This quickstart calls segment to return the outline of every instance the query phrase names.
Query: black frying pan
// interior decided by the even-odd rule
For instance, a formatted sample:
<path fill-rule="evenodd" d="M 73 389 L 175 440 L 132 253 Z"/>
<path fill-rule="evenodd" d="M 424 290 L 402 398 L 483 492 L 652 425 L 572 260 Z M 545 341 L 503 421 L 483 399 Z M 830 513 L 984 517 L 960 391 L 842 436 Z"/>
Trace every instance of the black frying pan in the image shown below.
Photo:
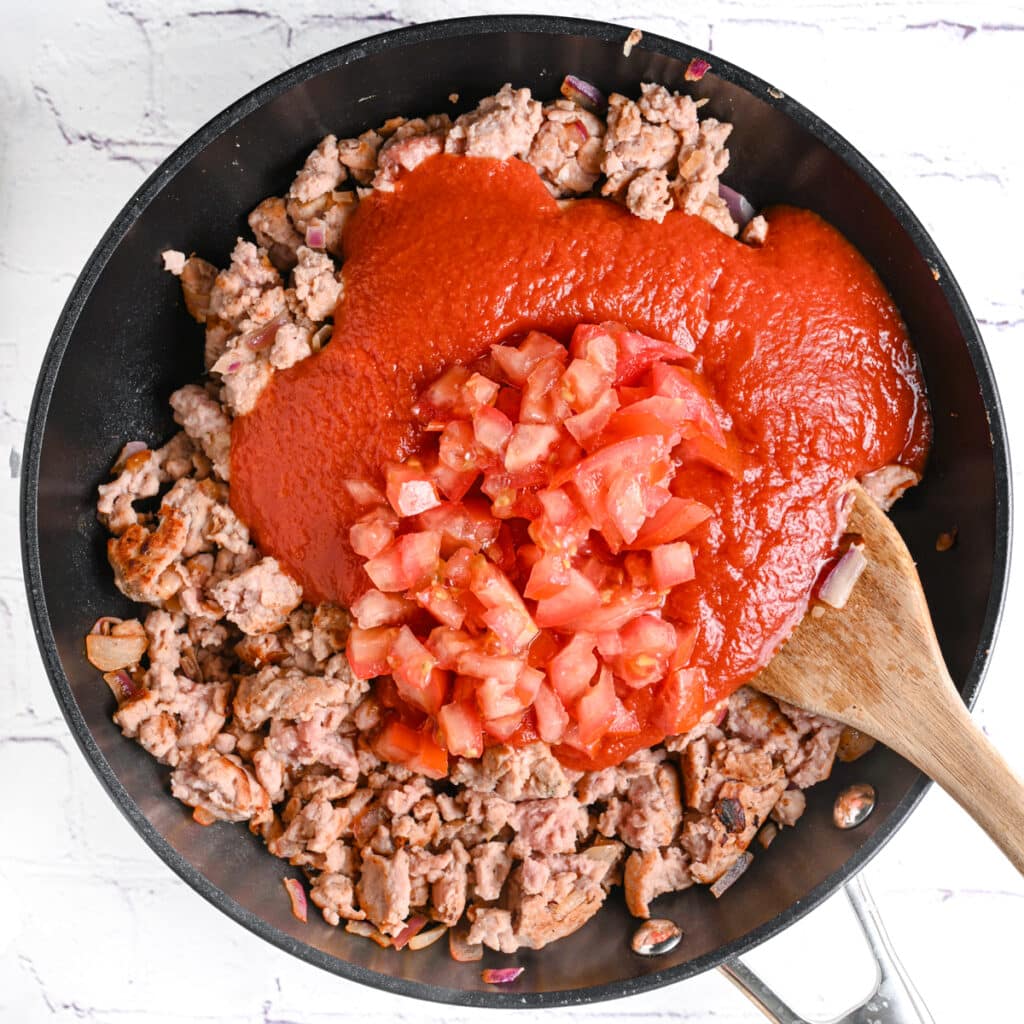
<path fill-rule="evenodd" d="M 805 914 L 859 869 L 904 821 L 925 790 L 926 779 L 894 754 L 880 748 L 811 791 L 807 813 L 796 830 L 787 830 L 720 902 L 700 888 L 662 899 L 657 912 L 685 923 L 686 939 L 659 961 L 639 958 L 627 951 L 633 925 L 618 895 L 584 930 L 542 952 L 518 955 L 527 970 L 512 992 L 483 986 L 477 965 L 455 965 L 441 943 L 418 953 L 394 954 L 312 917 L 305 926 L 292 919 L 280 880 L 286 868 L 241 826 L 198 827 L 168 792 L 167 772 L 112 725 L 110 693 L 84 658 L 82 638 L 98 615 L 130 612 L 113 585 L 95 512 L 95 490 L 125 439 L 159 443 L 173 431 L 166 396 L 202 371 L 200 333 L 184 310 L 176 281 L 161 270 L 160 252 L 168 246 L 196 252 L 223 264 L 250 208 L 265 196 L 283 192 L 308 150 L 327 132 L 351 136 L 394 115 L 451 110 L 448 93 L 458 91 L 461 111 L 508 80 L 551 98 L 567 72 L 632 95 L 648 79 L 679 87 L 691 57 L 709 57 L 714 70 L 689 90 L 710 100 L 708 113 L 735 123 L 727 182 L 755 203 L 788 202 L 814 209 L 842 230 L 877 269 L 904 314 L 921 356 L 935 418 L 934 447 L 925 482 L 898 505 L 895 517 L 916 558 L 946 659 L 967 703 L 976 697 L 998 620 L 1007 573 L 1010 508 L 1007 444 L 996 389 L 976 324 L 950 271 L 919 223 L 893 189 L 851 146 L 809 112 L 747 72 L 687 46 L 648 34 L 627 60 L 621 51 L 626 29 L 601 23 L 538 17 L 482 17 L 437 23 L 393 32 L 335 50 L 288 72 L 235 103 L 192 137 L 155 172 L 117 217 L 74 286 L 45 357 L 29 421 L 22 492 L 24 560 L 30 607 L 52 685 L 76 739 L 113 799 L 157 854 L 197 891 L 235 920 L 279 947 L 339 975 L 394 992 L 475 1006 L 543 1006 L 593 1001 L 638 992 L 694 975 L 745 951 Z M 860 830 L 840 833 L 829 821 L 836 790 L 854 780 L 873 782 L 880 796 L 877 811 Z M 936 534 L 957 524 L 959 541 L 952 552 L 935 553 Z"/>

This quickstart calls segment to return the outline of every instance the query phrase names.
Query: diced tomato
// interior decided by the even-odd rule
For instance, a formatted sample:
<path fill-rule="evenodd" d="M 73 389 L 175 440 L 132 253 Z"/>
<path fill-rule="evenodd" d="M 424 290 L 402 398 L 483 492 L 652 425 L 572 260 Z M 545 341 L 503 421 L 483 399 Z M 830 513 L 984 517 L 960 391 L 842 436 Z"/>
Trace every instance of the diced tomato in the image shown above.
<path fill-rule="evenodd" d="M 463 386 L 470 376 L 470 371 L 462 365 L 454 365 L 447 370 L 425 390 L 417 404 L 416 411 L 420 418 L 425 421 L 436 418 L 435 413 L 450 413 L 454 411 L 461 398 Z"/>
<path fill-rule="evenodd" d="M 388 593 L 413 589 L 437 572 L 440 565 L 440 534 L 433 531 L 423 531 L 399 536 L 389 548 L 365 563 L 364 567 L 367 574 L 378 589 Z"/>
<path fill-rule="evenodd" d="M 651 379 L 652 391 L 657 395 L 667 397 L 680 402 L 686 410 L 681 421 L 691 421 L 712 440 L 721 445 L 725 445 L 725 436 L 709 397 L 699 385 L 693 373 L 686 369 L 657 362 L 651 369 Z"/>
<path fill-rule="evenodd" d="M 388 719 L 372 743 L 375 753 L 384 760 L 392 763 L 405 764 L 419 752 L 423 738 L 419 732 L 394 717 Z"/>
<path fill-rule="evenodd" d="M 411 462 L 405 463 L 388 463 L 385 473 L 387 499 L 395 512 L 402 517 L 410 517 L 440 505 L 440 499 L 434 482 L 423 468 Z"/>
<path fill-rule="evenodd" d="M 492 405 L 499 393 L 499 384 L 480 373 L 474 372 L 468 378 L 462 386 L 455 408 L 455 412 L 460 415 L 471 417 L 481 408 Z"/>
<path fill-rule="evenodd" d="M 359 504 L 364 506 L 383 505 L 386 499 L 382 491 L 370 481 L 362 479 L 347 479 L 342 483 L 353 499 Z"/>
<path fill-rule="evenodd" d="M 607 328 L 612 325 L 579 325 L 574 331 L 570 346 L 570 352 L 575 357 L 592 363 L 614 382 L 614 378 L 618 357 L 618 348 L 612 335 Z"/>
<path fill-rule="evenodd" d="M 665 677 L 678 640 L 673 625 L 654 615 L 644 614 L 628 622 L 620 631 L 622 650 L 613 662 L 616 675 L 631 688 L 643 688 Z"/>
<path fill-rule="evenodd" d="M 354 676 L 359 679 L 371 679 L 387 672 L 389 668 L 388 657 L 398 629 L 390 627 L 361 628 L 357 626 L 351 629 L 346 646 L 346 656 Z"/>
<path fill-rule="evenodd" d="M 578 414 L 593 408 L 598 401 L 607 394 L 615 394 L 611 389 L 613 381 L 613 373 L 589 359 L 572 359 L 562 376 L 561 385 L 562 396 L 574 412 Z"/>
<path fill-rule="evenodd" d="M 620 631 L 615 630 L 599 633 L 596 638 L 597 650 L 603 659 L 609 662 L 622 652 L 622 640 Z"/>
<path fill-rule="evenodd" d="M 606 735 L 613 736 L 631 735 L 639 732 L 641 728 L 639 719 L 636 711 L 625 704 L 617 697 L 615 703 L 614 714 Z"/>
<path fill-rule="evenodd" d="M 411 594 L 418 605 L 426 610 L 439 622 L 454 629 L 461 629 L 466 619 L 466 608 L 460 594 L 456 594 L 451 588 L 439 582 L 432 582 Z"/>
<path fill-rule="evenodd" d="M 432 630 L 426 641 L 426 646 L 437 660 L 439 667 L 450 671 L 455 670 L 460 656 L 464 652 L 474 647 L 476 643 L 470 635 L 462 630 L 444 626 L 439 626 Z"/>
<path fill-rule="evenodd" d="M 440 436 L 438 451 L 440 463 L 452 470 L 463 473 L 481 468 L 481 453 L 477 445 L 472 424 L 462 420 L 455 420 L 446 424 Z"/>
<path fill-rule="evenodd" d="M 611 670 L 606 666 L 602 666 L 596 682 L 588 688 L 577 701 L 574 709 L 581 742 L 587 745 L 593 744 L 605 735 L 616 715 L 616 697 Z"/>
<path fill-rule="evenodd" d="M 471 568 L 475 558 L 475 554 L 470 547 L 461 547 L 450 556 L 445 564 L 443 573 L 446 583 L 453 587 L 461 589 L 468 589 L 471 581 Z"/>
<path fill-rule="evenodd" d="M 580 617 L 574 624 L 574 628 L 597 634 L 620 629 L 629 621 L 644 612 L 654 610 L 660 606 L 663 597 L 652 592 L 638 591 L 620 587 L 598 608 Z"/>
<path fill-rule="evenodd" d="M 525 712 L 523 709 L 500 718 L 486 719 L 483 722 L 484 731 L 500 742 L 506 742 L 516 733 L 522 724 Z"/>
<path fill-rule="evenodd" d="M 598 325 L 580 325 L 575 329 L 572 341 L 572 355 L 582 354 L 588 351 L 593 340 L 600 337 L 611 336 L 616 347 L 615 383 L 631 384 L 640 378 L 652 364 L 658 361 L 693 363 L 692 349 L 696 346 L 688 334 L 684 340 L 685 348 L 631 331 L 619 324 L 606 323 Z"/>
<path fill-rule="evenodd" d="M 538 331 L 531 331 L 523 341 L 516 346 L 506 345 L 496 345 L 491 348 L 492 356 L 512 384 L 522 387 L 536 365 L 544 359 L 552 356 L 563 361 L 568 357 L 565 348 L 553 338 Z"/>
<path fill-rule="evenodd" d="M 502 719 L 522 712 L 526 706 L 519 696 L 515 682 L 508 684 L 492 676 L 482 680 L 476 691 L 476 697 L 479 708 L 485 722 Z"/>
<path fill-rule="evenodd" d="M 544 673 L 532 667 L 524 666 L 516 683 L 516 692 L 523 706 L 529 706 L 534 702 L 540 686 L 544 679 Z"/>
<path fill-rule="evenodd" d="M 562 551 L 573 553 L 586 538 L 591 529 L 591 524 L 578 505 L 564 488 L 550 488 L 535 493 L 543 512 L 530 524 L 529 532 L 532 539 L 546 551 Z"/>
<path fill-rule="evenodd" d="M 433 736 L 428 723 L 420 733 L 420 747 L 407 763 L 409 768 L 430 778 L 439 780 L 448 776 L 448 760 L 447 751 L 437 743 Z"/>
<path fill-rule="evenodd" d="M 482 617 L 485 624 L 491 629 L 510 652 L 524 651 L 538 634 L 538 628 L 525 605 L 519 593 L 502 571 L 481 556 L 476 556 L 471 566 L 471 590 L 487 611 Z"/>
<path fill-rule="evenodd" d="M 449 501 L 458 502 L 462 500 L 479 477 L 479 470 L 474 468 L 462 471 L 454 469 L 439 461 L 431 468 L 431 477 L 440 491 Z"/>
<path fill-rule="evenodd" d="M 438 714 L 438 725 L 443 742 L 449 753 L 459 756 L 474 758 L 482 756 L 484 746 L 482 723 L 479 713 L 475 705 L 468 701 L 461 700 L 442 707 Z"/>
<path fill-rule="evenodd" d="M 595 637 L 584 633 L 575 633 L 563 649 L 551 661 L 548 667 L 548 671 L 552 686 L 566 706 L 571 706 L 587 688 L 598 669 L 598 661 L 594 654 Z"/>
<path fill-rule="evenodd" d="M 485 404 L 474 412 L 472 422 L 475 441 L 479 446 L 496 455 L 502 454 L 508 442 L 513 430 L 513 422 L 501 410 Z"/>
<path fill-rule="evenodd" d="M 485 502 L 477 498 L 471 498 L 464 502 L 445 502 L 421 514 L 417 523 L 422 529 L 438 532 L 441 536 L 441 556 L 448 559 L 462 546 L 477 552 L 496 541 L 499 533 L 500 525 L 491 514 Z"/>
<path fill-rule="evenodd" d="M 601 604 L 601 595 L 592 582 L 578 570 L 572 568 L 568 573 L 568 584 L 555 595 L 539 600 L 534 618 L 538 626 L 545 628 L 574 625 L 577 618 L 599 608 Z"/>
<path fill-rule="evenodd" d="M 562 377 L 564 360 L 554 355 L 540 361 L 531 372 L 523 389 L 520 403 L 519 422 L 537 424 L 558 424 L 571 414 L 571 410 L 562 395 L 559 385 Z"/>
<path fill-rule="evenodd" d="M 507 472 L 516 473 L 545 463 L 561 436 L 560 428 L 554 425 L 545 423 L 520 423 L 514 427 L 504 455 L 504 465 Z"/>
<path fill-rule="evenodd" d="M 590 408 L 565 419 L 563 426 L 583 446 L 589 448 L 596 438 L 600 437 L 613 419 L 620 405 L 619 397 L 614 390 L 609 389 L 601 394 Z"/>
<path fill-rule="evenodd" d="M 669 671 L 686 667 L 691 659 L 696 643 L 698 632 L 698 627 L 694 625 L 683 625 L 675 624 L 676 636 L 676 647 L 669 664 Z"/>
<path fill-rule="evenodd" d="M 657 546 L 651 549 L 651 567 L 653 581 L 658 590 L 667 590 L 693 579 L 695 574 L 692 552 L 690 545 L 685 540 Z"/>
<path fill-rule="evenodd" d="M 350 610 L 360 628 L 367 629 L 379 626 L 397 624 L 406 621 L 415 608 L 414 604 L 398 594 L 385 594 L 375 589 L 369 589 L 353 603 Z"/>
<path fill-rule="evenodd" d="M 525 597 L 532 600 L 550 599 L 562 593 L 570 584 L 572 571 L 565 556 L 557 554 L 543 554 L 533 564 L 529 578 L 523 592 Z"/>
<path fill-rule="evenodd" d="M 368 559 L 377 556 L 391 544 L 398 526 L 398 521 L 393 512 L 382 506 L 370 510 L 354 523 L 350 530 L 349 538 L 351 546 L 357 555 Z"/>
<path fill-rule="evenodd" d="M 675 735 L 686 731 L 694 726 L 704 709 L 703 674 L 696 669 L 681 669 L 671 672 L 660 685 L 653 703 L 654 718 L 651 724 L 665 735 Z"/>
<path fill-rule="evenodd" d="M 432 653 L 421 643 L 407 626 L 401 626 L 392 644 L 388 662 L 400 696 L 409 703 L 430 715 L 435 715 L 446 698 L 449 680 L 447 673 L 440 669 Z"/>
<path fill-rule="evenodd" d="M 734 478 L 738 478 L 742 473 L 742 457 L 734 444 L 719 445 L 703 434 L 692 438 L 684 438 L 676 447 L 674 451 L 683 462 L 698 461 Z"/>
<path fill-rule="evenodd" d="M 543 741 L 552 744 L 560 743 L 570 719 L 561 699 L 551 686 L 543 682 L 538 688 L 534 701 L 534 709 L 536 717 L 538 734 Z"/>
<path fill-rule="evenodd" d="M 524 666 L 524 661 L 519 657 L 485 654 L 478 649 L 470 648 L 458 657 L 457 669 L 460 674 L 471 676 L 481 679 L 493 678 L 505 686 L 512 687 L 516 685 Z"/>
<path fill-rule="evenodd" d="M 673 496 L 666 501 L 642 527 L 633 543 L 633 547 L 650 548 L 673 541 L 686 535 L 713 515 L 712 510 L 702 503 L 692 499 Z"/>

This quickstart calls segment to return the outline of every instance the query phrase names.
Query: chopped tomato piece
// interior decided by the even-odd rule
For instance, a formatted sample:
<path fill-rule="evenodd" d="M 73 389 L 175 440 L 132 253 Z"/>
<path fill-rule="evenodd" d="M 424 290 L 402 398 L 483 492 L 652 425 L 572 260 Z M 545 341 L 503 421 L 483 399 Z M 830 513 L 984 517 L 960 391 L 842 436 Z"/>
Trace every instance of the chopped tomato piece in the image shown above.
<path fill-rule="evenodd" d="M 519 696 L 514 682 L 509 684 L 493 676 L 482 680 L 476 691 L 477 703 L 485 722 L 502 719 L 523 711 L 526 706 Z"/>
<path fill-rule="evenodd" d="M 564 555 L 554 554 L 543 554 L 533 564 L 529 578 L 523 591 L 525 597 L 532 600 L 541 600 L 555 597 L 564 591 L 571 582 L 571 570 L 568 562 Z"/>
<path fill-rule="evenodd" d="M 448 760 L 447 751 L 439 745 L 431 734 L 428 723 L 420 733 L 420 747 L 407 762 L 409 768 L 430 778 L 439 780 L 445 778 L 448 773 Z"/>
<path fill-rule="evenodd" d="M 628 622 L 620 631 L 622 650 L 614 659 L 615 674 L 631 688 L 643 688 L 665 677 L 678 640 L 673 625 L 654 615 L 644 614 Z"/>
<path fill-rule="evenodd" d="M 459 397 L 455 406 L 455 412 L 467 416 L 473 416 L 480 408 L 489 406 L 493 404 L 499 392 L 499 385 L 494 381 L 480 373 L 472 373 L 461 387 Z"/>
<path fill-rule="evenodd" d="M 389 463 L 385 472 L 387 498 L 395 512 L 402 517 L 414 516 L 440 504 L 440 499 L 434 482 L 423 468 L 412 463 Z"/>
<path fill-rule="evenodd" d="M 384 493 L 374 484 L 364 479 L 348 479 L 343 482 L 346 489 L 354 500 L 359 504 L 364 506 L 383 505 L 386 500 Z"/>
<path fill-rule="evenodd" d="M 520 423 L 514 427 L 504 455 L 504 465 L 507 472 L 516 473 L 544 463 L 561 437 L 559 427 L 546 423 Z"/>
<path fill-rule="evenodd" d="M 668 397 L 683 403 L 686 410 L 683 419 L 695 423 L 704 434 L 720 445 L 725 445 L 725 436 L 709 397 L 697 382 L 695 375 L 691 371 L 675 366 L 659 363 L 651 367 L 651 380 L 652 390 L 656 395 Z"/>
<path fill-rule="evenodd" d="M 677 638 L 675 651 L 671 659 L 669 667 L 670 671 L 686 667 L 691 659 L 696 643 L 698 632 L 698 627 L 694 625 L 683 625 L 675 624 Z"/>
<path fill-rule="evenodd" d="M 594 654 L 595 638 L 585 633 L 574 634 L 567 644 L 551 661 L 548 667 L 549 676 L 554 689 L 566 706 L 572 705 L 584 692 L 597 672 L 598 661 Z"/>
<path fill-rule="evenodd" d="M 481 468 L 481 453 L 477 445 L 472 424 L 462 420 L 454 420 L 446 424 L 440 436 L 438 452 L 441 464 L 452 470 L 463 473 Z"/>
<path fill-rule="evenodd" d="M 609 389 L 601 394 L 591 407 L 565 420 L 563 426 L 583 447 L 590 447 L 593 441 L 600 436 L 614 418 L 620 405 L 619 397 L 614 390 Z"/>
<path fill-rule="evenodd" d="M 377 507 L 368 512 L 355 522 L 350 529 L 349 540 L 355 553 L 364 558 L 370 559 L 380 554 L 392 543 L 398 526 L 398 520 L 391 511 L 384 507 Z"/>
<path fill-rule="evenodd" d="M 703 434 L 692 438 L 684 438 L 674 450 L 683 462 L 695 461 L 703 463 L 734 478 L 738 478 L 742 473 L 742 456 L 733 444 L 719 445 Z"/>
<path fill-rule="evenodd" d="M 654 583 L 658 590 L 667 590 L 693 579 L 695 574 L 691 545 L 684 541 L 660 545 L 651 549 L 651 570 Z"/>
<path fill-rule="evenodd" d="M 604 325 L 580 325 L 574 331 L 570 346 L 572 356 L 593 363 L 613 382 L 618 358 L 618 350 L 615 340 Z"/>
<path fill-rule="evenodd" d="M 702 503 L 692 499 L 673 496 L 660 507 L 638 532 L 633 547 L 650 548 L 673 541 L 686 535 L 713 515 L 712 510 Z"/>
<path fill-rule="evenodd" d="M 535 621 L 539 627 L 546 628 L 573 625 L 577 618 L 600 607 L 601 603 L 601 596 L 594 584 L 576 569 L 569 569 L 567 585 L 554 595 L 539 600 L 535 615 Z"/>
<path fill-rule="evenodd" d="M 563 370 L 564 358 L 551 356 L 539 362 L 531 372 L 523 389 L 520 405 L 519 418 L 520 423 L 545 424 L 558 424 L 571 414 L 571 410 L 562 395 L 559 386 Z M 561 349 L 563 357 L 565 349 Z"/>
<path fill-rule="evenodd" d="M 524 385 L 535 366 L 544 359 L 553 356 L 564 360 L 567 356 L 564 346 L 552 338 L 538 331 L 531 331 L 519 345 L 496 345 L 491 347 L 491 354 L 510 382 L 518 387 Z"/>
<path fill-rule="evenodd" d="M 439 667 L 449 671 L 455 670 L 459 659 L 463 652 L 471 649 L 475 646 L 475 642 L 471 636 L 462 630 L 444 626 L 439 626 L 432 630 L 426 642 L 427 647 L 437 660 Z"/>
<path fill-rule="evenodd" d="M 471 566 L 471 590 L 487 611 L 482 617 L 485 624 L 494 632 L 509 651 L 514 652 L 525 650 L 538 633 L 538 627 L 526 607 L 519 593 L 502 571 L 481 556 L 476 556 Z"/>
<path fill-rule="evenodd" d="M 616 697 L 611 670 L 606 666 L 602 666 L 596 682 L 588 688 L 576 702 L 575 713 L 581 742 L 586 745 L 590 745 L 601 739 L 608 730 L 616 716 Z"/>
<path fill-rule="evenodd" d="M 377 589 L 388 593 L 413 589 L 439 570 L 441 535 L 430 530 L 399 536 L 390 547 L 365 563 L 365 570 Z"/>
<path fill-rule="evenodd" d="M 354 676 L 359 679 L 371 679 L 387 672 L 389 667 L 388 658 L 397 629 L 392 627 L 361 628 L 357 626 L 351 629 L 346 647 L 346 656 Z"/>
<path fill-rule="evenodd" d="M 379 757 L 388 762 L 400 764 L 407 764 L 409 760 L 419 752 L 422 741 L 421 733 L 395 718 L 390 718 L 384 725 L 371 745 Z"/>
<path fill-rule="evenodd" d="M 551 686 L 542 682 L 537 691 L 533 704 L 536 717 L 538 734 L 543 741 L 552 744 L 560 743 L 570 719 L 561 699 Z"/>
<path fill-rule="evenodd" d="M 400 696 L 410 704 L 431 715 L 436 714 L 445 698 L 448 685 L 448 675 L 439 668 L 433 654 L 421 643 L 407 626 L 401 626 L 391 646 L 388 663 Z"/>
<path fill-rule="evenodd" d="M 459 756 L 474 758 L 482 756 L 484 746 L 482 722 L 477 709 L 473 703 L 463 700 L 442 706 L 438 714 L 438 724 L 442 740 L 449 753 Z"/>
<path fill-rule="evenodd" d="M 484 720 L 483 725 L 484 731 L 500 742 L 505 742 L 512 738 L 522 724 L 524 716 L 524 710 L 519 710 L 504 717 Z"/>
<path fill-rule="evenodd" d="M 601 606 L 580 617 L 573 625 L 577 629 L 598 634 L 608 631 L 621 629 L 625 624 L 643 612 L 653 610 L 659 607 L 663 597 L 652 592 L 636 591 L 620 587 L 608 597 L 607 601 L 603 600 Z"/>
<path fill-rule="evenodd" d="M 572 360 L 562 376 L 561 384 L 562 396 L 572 410 L 578 414 L 593 408 L 597 402 L 607 394 L 612 394 L 613 372 L 591 360 L 577 358 Z"/>
<path fill-rule="evenodd" d="M 484 654 L 479 649 L 469 648 L 458 657 L 457 669 L 460 674 L 485 679 L 492 678 L 509 687 L 515 687 L 525 663 L 518 657 Z"/>
<path fill-rule="evenodd" d="M 439 622 L 454 629 L 462 629 L 466 616 L 465 602 L 452 589 L 438 582 L 433 582 L 419 590 L 412 592 L 412 596 L 418 605 L 426 610 Z"/>
<path fill-rule="evenodd" d="M 703 674 L 693 669 L 678 669 L 669 674 L 659 687 L 653 704 L 654 718 L 651 724 L 668 736 L 685 732 L 696 724 L 704 708 Z"/>
<path fill-rule="evenodd" d="M 464 471 L 453 469 L 439 461 L 431 470 L 431 477 L 440 491 L 449 501 L 458 502 L 464 498 L 478 478 L 480 472 L 476 469 L 468 469 Z"/>
<path fill-rule="evenodd" d="M 461 365 L 454 365 L 448 369 L 424 391 L 416 407 L 417 415 L 424 421 L 435 419 L 437 413 L 450 413 L 454 411 L 460 400 L 464 384 L 469 379 L 470 371 Z"/>
<path fill-rule="evenodd" d="M 370 589 L 358 598 L 352 605 L 350 610 L 360 628 L 365 629 L 386 625 L 394 625 L 406 621 L 415 608 L 414 604 L 402 596 L 395 594 L 385 594 L 375 589 Z"/>
<path fill-rule="evenodd" d="M 438 532 L 441 536 L 441 556 L 448 559 L 461 547 L 466 547 L 477 553 L 498 539 L 500 525 L 491 514 L 485 502 L 477 498 L 459 502 L 445 502 L 419 515 L 418 524 L 425 530 Z"/>
<path fill-rule="evenodd" d="M 532 704 L 544 679 L 544 673 L 532 667 L 524 666 L 516 683 L 516 692 L 524 707 Z"/>
<path fill-rule="evenodd" d="M 578 326 L 574 332 L 572 343 L 572 351 L 574 355 L 587 352 L 593 340 L 603 336 L 611 336 L 616 348 L 615 383 L 620 384 L 631 384 L 638 380 L 656 361 L 693 362 L 692 351 L 696 344 L 687 335 L 684 347 L 656 339 L 631 331 L 619 324 L 606 323 L 599 325 L 586 324 Z"/>
<path fill-rule="evenodd" d="M 477 408 L 473 415 L 473 428 L 474 438 L 478 445 L 493 454 L 498 455 L 502 454 L 508 442 L 513 430 L 513 422 L 503 411 L 488 405 Z"/>

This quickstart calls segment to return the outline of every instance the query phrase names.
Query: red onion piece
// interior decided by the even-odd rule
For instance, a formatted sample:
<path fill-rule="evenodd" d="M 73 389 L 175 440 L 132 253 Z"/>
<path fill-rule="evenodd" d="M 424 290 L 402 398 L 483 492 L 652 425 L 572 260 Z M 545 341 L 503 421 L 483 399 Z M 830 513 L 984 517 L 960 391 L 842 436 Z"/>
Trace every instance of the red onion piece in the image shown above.
<path fill-rule="evenodd" d="M 580 137 L 580 144 L 585 143 L 589 138 L 589 133 L 583 122 L 579 120 L 570 122 L 569 126 L 575 130 Z"/>
<path fill-rule="evenodd" d="M 408 947 L 411 950 L 417 950 L 425 948 L 430 945 L 439 940 L 448 930 L 446 926 L 440 924 L 440 926 L 421 932 L 409 940 Z"/>
<path fill-rule="evenodd" d="M 125 621 L 120 618 L 112 616 L 102 616 L 96 620 L 90 630 L 90 635 L 110 635 L 111 627 L 119 624 Z"/>
<path fill-rule="evenodd" d="M 324 223 L 318 220 L 311 220 L 308 225 L 305 234 L 305 243 L 307 247 L 314 249 L 324 249 L 326 242 L 326 229 Z"/>
<path fill-rule="evenodd" d="M 689 82 L 693 82 L 700 81 L 709 70 L 711 66 L 709 62 L 701 58 L 693 58 L 689 63 L 684 73 L 684 79 Z"/>
<path fill-rule="evenodd" d="M 748 868 L 754 856 L 745 850 L 726 872 L 709 888 L 715 898 L 720 898 Z"/>
<path fill-rule="evenodd" d="M 465 932 L 453 928 L 449 932 L 449 952 L 452 959 L 457 962 L 464 963 L 475 962 L 481 960 L 483 956 L 483 945 L 477 943 L 471 944 L 467 942 Z"/>
<path fill-rule="evenodd" d="M 273 342 L 280 327 L 289 321 L 286 313 L 280 313 L 267 323 L 245 334 L 236 344 L 239 345 L 244 344 L 254 351 L 258 351 L 269 347 Z"/>
<path fill-rule="evenodd" d="M 573 75 L 567 75 L 563 80 L 560 91 L 566 98 L 579 105 L 596 113 L 602 113 L 607 108 L 607 101 L 603 93 L 594 85 Z"/>
<path fill-rule="evenodd" d="M 844 608 L 859 577 L 868 563 L 863 544 L 852 544 L 839 560 L 823 582 L 818 593 L 819 600 L 837 609 Z"/>
<path fill-rule="evenodd" d="M 291 911 L 294 917 L 302 923 L 306 923 L 308 918 L 308 909 L 306 893 L 302 883 L 294 878 L 283 878 L 283 884 L 287 891 L 291 904 Z"/>
<path fill-rule="evenodd" d="M 755 210 L 746 197 L 720 182 L 718 188 L 719 195 L 727 204 L 730 214 L 741 230 L 755 216 Z"/>
<path fill-rule="evenodd" d="M 526 968 L 520 967 L 514 967 L 510 968 L 484 969 L 481 973 L 482 980 L 488 984 L 506 984 L 517 980 L 523 973 Z"/>
<path fill-rule="evenodd" d="M 417 935 L 428 922 L 427 918 L 420 916 L 414 916 L 408 920 L 405 927 L 395 936 L 391 940 L 394 948 L 399 950 L 405 947 L 414 936 Z"/>
<path fill-rule="evenodd" d="M 141 694 L 144 688 L 136 683 L 132 676 L 124 668 L 120 670 L 104 673 L 102 677 L 118 701 L 119 706 L 126 701 L 134 698 Z"/>

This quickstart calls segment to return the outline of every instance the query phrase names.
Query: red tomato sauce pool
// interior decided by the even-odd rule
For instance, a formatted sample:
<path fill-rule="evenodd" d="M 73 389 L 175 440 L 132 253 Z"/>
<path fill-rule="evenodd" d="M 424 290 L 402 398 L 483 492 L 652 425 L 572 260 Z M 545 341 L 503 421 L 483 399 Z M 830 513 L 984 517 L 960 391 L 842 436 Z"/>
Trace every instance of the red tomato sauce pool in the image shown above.
<path fill-rule="evenodd" d="M 660 224 L 641 220 L 606 200 L 580 200 L 560 209 L 530 165 L 438 155 L 398 181 L 395 191 L 364 199 L 345 236 L 344 293 L 336 311 L 334 337 L 326 350 L 275 376 L 252 412 L 233 421 L 230 500 L 263 552 L 274 556 L 302 585 L 306 599 L 349 603 L 370 584 L 348 543 L 349 527 L 360 511 L 340 482 L 349 478 L 380 479 L 382 464 L 414 454 L 423 440 L 412 411 L 418 392 L 453 363 L 469 363 L 505 337 L 534 328 L 567 338 L 578 322 L 616 321 L 665 340 L 696 339 L 696 357 L 745 454 L 740 480 L 693 465 L 679 471 L 686 494 L 713 508 L 716 516 L 695 533 L 696 579 L 671 593 L 665 616 L 700 626 L 692 664 L 705 672 L 704 708 L 741 686 L 761 668 L 803 615 L 821 564 L 833 551 L 840 524 L 840 489 L 848 479 L 895 461 L 920 470 L 927 450 L 930 423 L 917 361 L 898 310 L 872 269 L 840 234 L 813 213 L 783 206 L 769 211 L 768 243 L 758 250 L 731 240 L 699 218 L 674 211 Z M 590 763 L 613 763 L 663 738 L 649 728 L 616 744 L 607 742 Z"/>

